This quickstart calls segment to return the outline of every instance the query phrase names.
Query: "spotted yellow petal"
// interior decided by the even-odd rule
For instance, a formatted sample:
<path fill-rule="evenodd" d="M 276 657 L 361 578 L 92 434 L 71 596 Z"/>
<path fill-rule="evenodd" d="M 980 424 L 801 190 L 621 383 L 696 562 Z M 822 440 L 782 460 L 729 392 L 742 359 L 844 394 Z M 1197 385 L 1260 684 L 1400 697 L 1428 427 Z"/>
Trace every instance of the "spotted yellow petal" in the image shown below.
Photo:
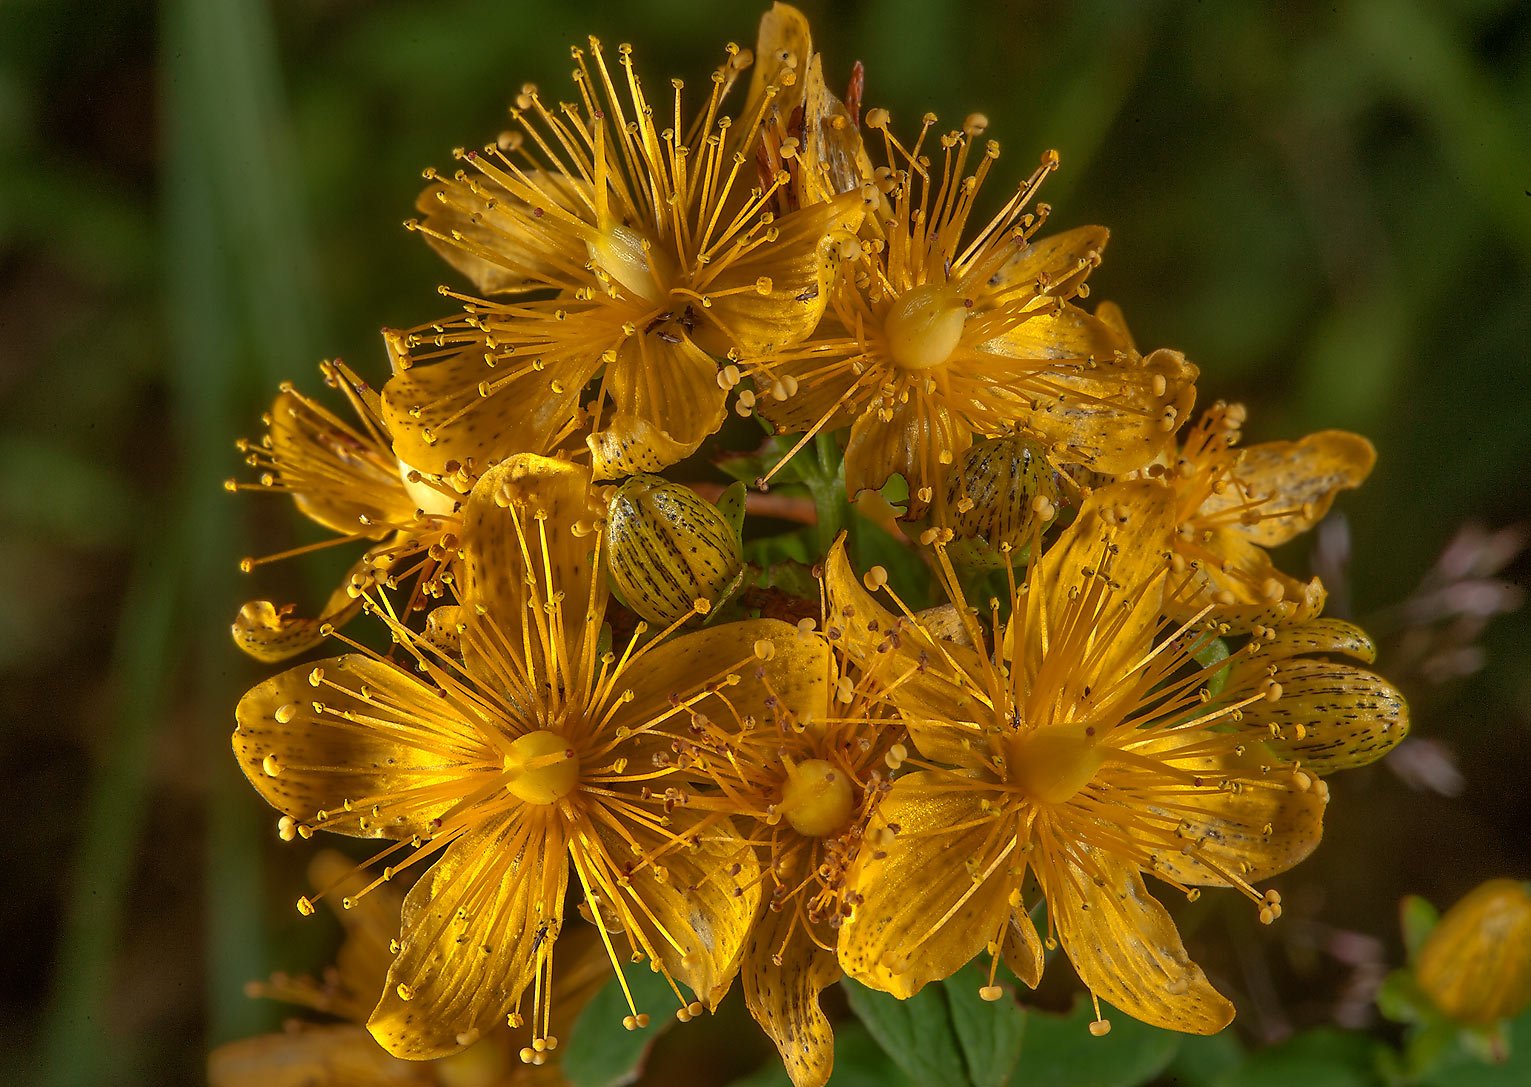
<path fill-rule="evenodd" d="M 996 294 L 1003 295 L 1021 291 L 1067 298 L 1077 291 L 1078 285 L 1100 261 L 1100 255 L 1109 238 L 1109 231 L 1100 226 L 1084 226 L 1031 241 L 1007 261 L 990 280 L 989 289 Z"/>
<path fill-rule="evenodd" d="M 758 113 L 765 99 L 768 87 L 776 87 L 779 96 L 784 80 L 796 87 L 803 66 L 812 52 L 811 27 L 802 12 L 792 5 L 776 2 L 761 18 L 756 42 L 755 59 L 750 84 L 740 116 L 750 119 Z M 788 90 L 788 97 L 797 97 Z"/>
<path fill-rule="evenodd" d="M 382 1046 L 394 1055 L 416 1060 L 441 1057 L 464 1048 L 481 1033 L 503 1023 L 557 940 L 568 875 L 566 846 L 560 818 L 551 806 L 525 805 L 463 833 L 410 892 L 405 900 L 400 952 L 390 968 L 387 985 L 367 1027 Z"/>
<path fill-rule="evenodd" d="M 1041 874 L 1052 922 L 1059 940 L 1084 984 L 1096 995 L 1136 1019 L 1166 1029 L 1195 1034 L 1212 1034 L 1227 1026 L 1234 1016 L 1234 1006 L 1211 986 L 1201 969 L 1189 959 L 1173 921 L 1160 903 L 1149 894 L 1138 869 L 1108 853 L 1076 842 L 1071 848 L 1072 863 L 1054 860 Z"/>
<path fill-rule="evenodd" d="M 1248 495 L 1269 497 L 1257 511 L 1261 519 L 1236 528 L 1254 543 L 1267 548 L 1278 545 L 1313 527 L 1328 512 L 1339 492 L 1361 486 L 1375 464 L 1375 449 L 1367 439 L 1349 432 L 1330 430 L 1309 435 L 1296 442 L 1271 442 L 1246 447 L 1239 451 L 1234 473 Z M 1203 517 L 1246 500 L 1240 490 L 1230 487 L 1221 494 L 1214 493 L 1202 506 Z"/>
<path fill-rule="evenodd" d="M 279 607 L 266 600 L 251 601 L 242 606 L 232 625 L 232 635 L 236 645 L 248 655 L 264 663 L 279 663 L 316 647 L 325 641 L 327 628 L 340 628 L 361 612 L 363 602 L 360 597 L 352 597 L 344 586 L 332 593 L 320 615 L 312 618 L 296 616 L 292 605 Z M 364 572 L 368 562 L 364 559 L 353 568 L 353 573 Z"/>
<path fill-rule="evenodd" d="M 677 808 L 666 827 L 657 830 L 632 821 L 618 830 L 615 818 L 601 822 L 602 843 L 609 856 L 634 863 L 620 891 L 639 939 L 649 953 L 657 957 L 671 977 L 689 987 L 703 1004 L 712 1009 L 723 998 L 738 970 L 760 898 L 759 866 L 753 850 L 727 825 L 698 812 Z"/>
<path fill-rule="evenodd" d="M 668 334 L 632 336 L 622 346 L 615 361 L 609 365 L 604 379 L 616 412 L 586 441 L 598 459 L 596 474 L 603 479 L 620 472 L 613 470 L 631 464 L 647 471 L 662 468 L 695 451 L 704 439 L 718 428 L 724 418 L 726 391 L 719 385 L 717 362 L 685 335 Z"/>
<path fill-rule="evenodd" d="M 1019 886 L 1024 864 L 1015 847 L 1014 827 L 984 804 L 985 789 L 974 788 L 970 778 L 921 770 L 897 779 L 869 829 L 868 839 L 850 879 L 858 901 L 841 930 L 838 955 L 845 973 L 867 985 L 906 999 L 929 982 L 949 977 L 992 942 L 1009 922 L 1011 892 Z"/>
<path fill-rule="evenodd" d="M 517 363 L 515 358 L 489 365 L 495 354 L 484 344 L 474 344 L 439 361 L 412 365 L 389 380 L 383 391 L 384 416 L 398 456 L 421 471 L 441 474 L 452 464 L 485 464 L 520 452 L 547 453 L 574 426 L 582 387 L 595 374 L 600 362 L 599 351 L 555 354 L 545 367 Z M 583 335 L 579 317 L 570 317 L 564 328 L 572 341 Z"/>
<path fill-rule="evenodd" d="M 1105 362 L 1112 361 L 1119 344 L 1117 336 L 1104 322 L 1073 305 L 1055 308 L 1050 305 L 1028 315 L 997 341 L 991 341 L 990 350 L 994 353 L 1022 359 L 1092 359 Z"/>
<path fill-rule="evenodd" d="M 566 461 L 526 454 L 513 457 L 482 475 L 471 492 L 464 511 L 462 600 L 466 627 L 462 648 L 469 659 L 486 657 L 485 644 L 520 657 L 528 645 L 538 661 L 556 661 L 569 668 L 576 653 L 583 619 L 604 613 L 607 589 L 596 563 L 598 505 L 591 496 L 589 470 Z M 556 613 L 548 608 L 556 595 L 564 604 Z"/>
<path fill-rule="evenodd" d="M 865 150 L 860 130 L 846 105 L 828 89 L 824 75 L 822 57 L 816 53 L 809 61 L 803 92 L 804 127 L 803 147 L 798 155 L 804 201 L 827 200 L 836 195 L 858 189 L 873 177 L 873 166 Z"/>
<path fill-rule="evenodd" d="M 1361 628 L 1344 620 L 1333 618 L 1319 618 L 1306 623 L 1282 626 L 1274 629 L 1271 636 L 1263 639 L 1259 651 L 1251 658 L 1261 669 L 1267 661 L 1286 657 L 1319 655 L 1335 655 L 1352 658 L 1368 664 L 1376 659 L 1376 645 L 1372 638 Z"/>
<path fill-rule="evenodd" d="M 776 1046 L 794 1087 L 824 1087 L 833 1068 L 834 1041 L 830 1022 L 819 1006 L 819 993 L 842 976 L 836 956 L 814 944 L 790 900 L 785 910 L 764 909 L 751 930 L 740 975 L 748 1010 Z"/>
<path fill-rule="evenodd" d="M 1276 568 L 1268 553 L 1230 526 L 1211 530 L 1212 539 L 1202 545 L 1209 554 L 1200 558 L 1187 579 L 1178 579 L 1174 591 L 1166 597 L 1165 612 L 1177 619 L 1187 619 L 1211 605 L 1211 617 L 1240 634 L 1259 626 L 1301 625 L 1315 619 L 1322 610 L 1328 594 L 1317 576 L 1304 582 Z"/>
<path fill-rule="evenodd" d="M 401 667 L 356 653 L 290 669 L 253 688 L 241 700 L 236 711 L 237 727 L 232 739 L 236 759 L 258 792 L 272 805 L 300 822 L 315 821 L 322 810 L 324 829 L 355 836 L 401 838 L 428 831 L 430 822 L 453 803 L 430 790 L 474 770 L 484 748 L 463 707 L 456 707 Z M 389 705 L 393 717 L 388 728 L 360 727 L 353 722 L 374 720 L 380 702 Z M 386 799 L 384 810 L 375 816 L 370 809 Z M 433 795 L 438 798 L 413 802 L 413 797 Z"/>
<path fill-rule="evenodd" d="M 1369 764 L 1379 759 L 1405 738 L 1409 729 L 1408 707 L 1402 695 L 1390 684 L 1374 674 L 1347 664 L 1320 660 L 1296 659 L 1277 663 L 1274 679 L 1279 686 L 1279 697 L 1272 701 L 1262 699 L 1242 708 L 1244 727 L 1269 732 L 1268 746 L 1285 760 L 1299 762 L 1302 768 L 1320 776 Z M 1247 691 L 1243 685 L 1231 682 L 1222 697 L 1237 698 Z M 1264 682 L 1264 672 L 1247 680 L 1250 686 Z"/>

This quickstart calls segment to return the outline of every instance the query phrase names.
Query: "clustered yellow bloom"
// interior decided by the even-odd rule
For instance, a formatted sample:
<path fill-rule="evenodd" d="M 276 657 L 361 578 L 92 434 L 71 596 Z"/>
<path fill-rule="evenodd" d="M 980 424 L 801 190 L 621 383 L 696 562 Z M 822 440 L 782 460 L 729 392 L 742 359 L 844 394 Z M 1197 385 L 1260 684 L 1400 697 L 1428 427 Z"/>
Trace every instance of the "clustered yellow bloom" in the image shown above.
<path fill-rule="evenodd" d="M 364 866 L 326 865 L 299 911 L 335 902 L 373 938 L 367 970 L 341 967 L 345 1000 L 315 1003 L 370 1030 L 374 1061 L 513 1052 L 535 1069 L 556 1058 L 560 1024 L 588 993 L 586 945 L 610 963 L 635 1030 L 650 1022 L 628 984 L 635 967 L 662 976 L 681 1022 L 718 1006 L 735 979 L 798 1087 L 827 1082 L 834 1041 L 819 993 L 844 975 L 902 998 L 985 958 L 991 1000 L 1000 963 L 1034 987 L 1058 945 L 1094 998 L 1160 1027 L 1205 1034 L 1227 1025 L 1234 1009 L 1194 963 L 1145 878 L 1194 898 L 1204 886 L 1237 890 L 1268 924 L 1281 916 L 1280 894 L 1264 885 L 1317 847 L 1331 773 L 1378 759 L 1408 731 L 1403 699 L 1368 669 L 1374 647 L 1356 626 L 1322 617 L 1323 587 L 1281 574 L 1265 550 L 1310 528 L 1373 467 L 1370 444 L 1343 432 L 1238 448 L 1244 410 L 1219 403 L 1177 440 L 1194 404 L 1197 369 L 1175 350 L 1139 353 L 1116 307 L 1082 308 L 1107 232 L 1091 226 L 1048 236 L 1037 190 L 1060 162 L 1052 151 L 990 212 L 979 212 L 1000 156 L 980 114 L 945 132 L 931 116 L 902 138 L 886 109 L 862 109 L 862 70 L 837 98 L 801 14 L 780 3 L 763 19 L 758 58 L 732 45 L 693 108 L 684 84 L 651 98 L 627 47 L 575 49 L 575 101 L 557 104 L 527 85 L 511 110 L 514 127 L 445 176 L 430 172 L 413 228 L 473 284 L 457 315 L 384 337 L 393 373 L 378 393 L 342 363 L 322 368 L 356 422 L 285 386 L 259 443 L 242 444 L 259 490 L 284 492 L 333 538 L 366 548 L 318 619 L 260 600 L 239 612 L 235 641 L 269 663 L 336 641 L 341 647 L 256 685 L 239 703 L 232 748 L 289 842 L 327 831 L 386 843 Z M 746 563 L 739 490 L 713 502 L 658 473 L 697 453 L 725 422 L 728 404 L 798 439 L 769 476 L 813 437 L 844 433 L 844 496 L 886 488 L 947 604 L 914 612 L 878 565 L 857 573 L 844 537 L 791 592 Z M 214 1055 L 219 1083 L 254 1082 L 278 1043 Z M 960 568 L 1004 579 L 1004 591 L 969 601 Z M 382 652 L 338 629 L 360 614 L 385 638 Z M 311 1082 L 342 1082 L 320 1044 Z M 754 65 L 737 113 L 728 99 Z M 474 1082 L 515 1082 L 508 1066 Z"/>

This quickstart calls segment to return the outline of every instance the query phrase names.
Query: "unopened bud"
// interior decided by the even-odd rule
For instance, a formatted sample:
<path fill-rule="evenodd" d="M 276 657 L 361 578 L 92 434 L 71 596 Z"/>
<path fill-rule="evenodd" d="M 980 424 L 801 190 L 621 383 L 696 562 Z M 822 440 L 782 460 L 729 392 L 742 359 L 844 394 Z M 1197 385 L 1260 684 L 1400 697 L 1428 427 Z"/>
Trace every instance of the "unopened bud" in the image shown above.
<path fill-rule="evenodd" d="M 978 569 L 1003 569 L 1008 551 L 1014 560 L 1050 524 L 1065 501 L 1062 480 L 1046 459 L 1043 447 L 1019 435 L 980 441 L 963 451 L 946 475 L 945 522 L 955 535 L 949 550 L 955 562 Z"/>
<path fill-rule="evenodd" d="M 1516 1016 L 1531 1003 L 1531 883 L 1498 878 L 1479 885 L 1445 913 L 1426 938 L 1418 954 L 1415 971 L 1418 986 L 1445 1016 L 1464 1024 L 1486 1026 Z"/>
<path fill-rule="evenodd" d="M 610 575 L 614 588 L 632 610 L 649 621 L 668 624 L 696 611 L 695 601 L 715 602 L 742 567 L 741 545 L 737 533 L 717 509 L 688 488 L 653 475 L 637 475 L 624 482 L 611 497 L 605 529 Z"/>

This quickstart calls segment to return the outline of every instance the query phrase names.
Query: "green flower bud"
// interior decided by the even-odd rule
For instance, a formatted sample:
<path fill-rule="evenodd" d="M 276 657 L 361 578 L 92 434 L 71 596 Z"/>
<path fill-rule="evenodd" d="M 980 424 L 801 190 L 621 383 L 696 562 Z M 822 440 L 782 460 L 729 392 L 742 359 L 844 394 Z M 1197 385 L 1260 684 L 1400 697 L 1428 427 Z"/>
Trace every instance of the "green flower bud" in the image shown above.
<path fill-rule="evenodd" d="M 1515 1016 L 1531 1004 L 1531 885 L 1510 879 L 1494 879 L 1478 886 L 1444 914 L 1421 945 L 1414 970 L 1419 987 L 1445 1016 L 1460 1023 L 1482 1027 Z"/>
<path fill-rule="evenodd" d="M 691 612 L 697 599 L 715 603 L 743 567 L 738 529 L 716 508 L 685 487 L 653 475 L 637 475 L 624 482 L 610 499 L 605 529 L 610 579 L 617 593 L 633 612 L 652 622 L 669 624 Z"/>
<path fill-rule="evenodd" d="M 979 569 L 1002 569 L 1006 563 L 1005 551 L 1011 552 L 1011 562 L 1021 558 L 1032 539 L 1052 522 L 1065 501 L 1065 483 L 1046 458 L 1042 446 L 1026 438 L 1016 435 L 975 442 L 959 456 L 946 475 L 944 516 L 946 525 L 954 534 L 947 550 L 956 563 Z"/>

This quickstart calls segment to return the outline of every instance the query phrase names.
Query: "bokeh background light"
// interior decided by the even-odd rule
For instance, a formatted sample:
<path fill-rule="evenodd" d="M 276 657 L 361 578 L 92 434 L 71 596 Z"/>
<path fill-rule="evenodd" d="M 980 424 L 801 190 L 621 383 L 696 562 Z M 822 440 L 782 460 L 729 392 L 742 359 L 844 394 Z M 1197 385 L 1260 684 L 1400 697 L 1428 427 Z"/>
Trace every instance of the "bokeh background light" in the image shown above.
<path fill-rule="evenodd" d="M 323 964 L 335 931 L 292 911 L 310 845 L 279 848 L 271 814 L 244 784 L 227 749 L 236 698 L 262 671 L 239 657 L 225 632 L 239 602 L 254 595 L 322 599 L 321 564 L 240 575 L 236 560 L 301 538 L 281 501 L 227 496 L 221 482 L 241 470 L 233 439 L 254 433 L 280 379 L 316 386 L 316 362 L 336 355 L 378 380 L 386 370 L 378 331 L 450 312 L 435 290 L 451 273 L 404 229 L 426 165 L 450 166 L 452 147 L 492 140 L 523 81 L 568 96 L 568 47 L 591 33 L 634 44 L 649 81 L 706 75 L 729 40 L 751 45 L 763 5 L 692 0 L 164 0 L 8 0 L 0 6 L 0 768 L 9 818 L 0 979 L 0 1081 L 35 1084 L 197 1084 L 208 1045 L 273 1027 L 282 1012 L 244 999 L 245 979 Z M 1373 480 L 1284 560 L 1324 574 L 1334 610 L 1367 624 L 1385 647 L 1378 667 L 1412 698 L 1416 737 L 1383 765 L 1338 781 L 1323 848 L 1280 885 L 1288 915 L 1270 931 L 1212 902 L 1180 910 L 1192 951 L 1241 1006 L 1236 1030 L 1265 1041 L 1314 1023 L 1371 1024 L 1367 988 L 1400 956 L 1395 903 L 1407 891 L 1446 904 L 1486 877 L 1531 873 L 1531 619 L 1520 605 L 1531 487 L 1531 8 L 1514 0 L 1331 0 L 1275 4 L 878 0 L 804 2 L 834 86 L 865 61 L 866 99 L 909 128 L 929 109 L 952 123 L 979 109 L 1017 176 L 1053 147 L 1064 165 L 1043 191 L 1056 228 L 1101 222 L 1114 232 L 1092 296 L 1121 303 L 1142 347 L 1178 347 L 1202 367 L 1201 397 L 1245 400 L 1252 442 L 1338 426 L 1370 435 L 1380 452 Z M 686 1031 L 686 1083 L 726 1082 L 768 1051 L 734 1008 L 740 1042 L 713 1026 Z M 653 1074 L 677 1067 L 672 1034 Z"/>

